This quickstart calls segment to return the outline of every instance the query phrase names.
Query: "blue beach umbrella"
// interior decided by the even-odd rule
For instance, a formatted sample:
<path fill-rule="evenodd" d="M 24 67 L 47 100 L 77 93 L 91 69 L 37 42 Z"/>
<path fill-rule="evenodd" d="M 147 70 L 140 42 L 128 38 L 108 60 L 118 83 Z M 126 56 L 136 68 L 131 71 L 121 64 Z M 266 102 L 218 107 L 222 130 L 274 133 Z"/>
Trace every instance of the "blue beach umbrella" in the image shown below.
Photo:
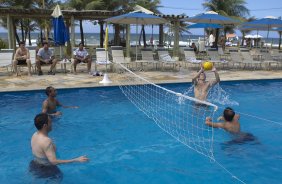
<path fill-rule="evenodd" d="M 195 16 L 183 19 L 181 20 L 184 21 L 196 23 L 205 23 L 212 24 L 229 25 L 235 25 L 240 24 L 240 21 L 224 16 L 220 15 L 217 13 L 213 11 L 207 11 L 209 12 L 202 13 Z"/>
<path fill-rule="evenodd" d="M 209 11 L 204 13 L 203 13 L 195 16 L 183 19 L 183 21 L 191 22 L 196 23 L 207 23 L 212 24 L 229 25 L 235 25 L 240 24 L 240 21 L 224 16 L 220 15 L 217 13 L 213 11 Z"/>
<path fill-rule="evenodd" d="M 60 46 L 60 58 L 61 56 L 61 46 L 64 46 L 67 41 L 69 41 L 69 31 L 66 27 L 64 21 L 62 13 L 59 5 L 56 5 L 56 6 L 52 14 L 53 19 L 54 35 L 54 39 L 55 45 Z"/>
<path fill-rule="evenodd" d="M 222 28 L 224 27 L 218 24 L 203 23 L 195 23 L 197 24 L 193 24 L 186 27 L 189 29 L 200 28 L 206 28 L 210 29 L 208 28 L 214 29 L 218 28 Z M 205 31 L 204 33 L 204 43 L 205 41 Z"/>
<path fill-rule="evenodd" d="M 132 12 L 130 13 L 129 13 L 105 19 L 105 21 L 109 23 L 120 24 L 136 24 L 136 36 L 138 33 L 138 25 L 146 25 L 159 24 L 163 24 L 168 22 L 165 19 L 155 15 L 143 13 L 144 12 Z M 138 41 L 136 39 L 136 62 L 137 60 L 137 43 Z"/>
<path fill-rule="evenodd" d="M 272 16 L 267 16 L 267 17 L 260 19 L 255 20 L 250 22 L 247 22 L 241 25 L 243 27 L 254 27 L 258 30 L 267 30 L 267 38 L 268 40 L 269 32 L 269 31 L 276 27 L 282 27 L 282 20 Z"/>
<path fill-rule="evenodd" d="M 195 23 L 197 24 L 193 24 L 186 27 L 189 29 L 196 28 L 210 28 L 214 29 L 218 28 L 222 28 L 224 27 L 218 24 L 214 24 L 204 23 Z"/>
<path fill-rule="evenodd" d="M 117 24 L 139 24 L 144 25 L 159 24 L 163 24 L 167 22 L 166 20 L 158 16 L 152 15 L 153 14 L 148 14 L 141 12 L 132 12 L 134 13 L 129 13 L 113 17 L 109 18 L 104 21 Z"/>

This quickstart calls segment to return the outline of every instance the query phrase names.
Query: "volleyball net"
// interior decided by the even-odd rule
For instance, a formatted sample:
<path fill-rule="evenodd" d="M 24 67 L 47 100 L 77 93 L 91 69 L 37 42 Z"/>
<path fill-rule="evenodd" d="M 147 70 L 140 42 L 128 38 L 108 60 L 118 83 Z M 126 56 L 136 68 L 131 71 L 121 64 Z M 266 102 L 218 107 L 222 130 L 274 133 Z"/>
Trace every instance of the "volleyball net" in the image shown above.
<path fill-rule="evenodd" d="M 126 97 L 140 110 L 150 118 L 163 130 L 180 142 L 199 153 L 210 158 L 210 159 L 214 160 L 213 149 L 213 128 L 206 126 L 205 121 L 206 117 L 213 117 L 217 109 L 217 106 L 208 102 L 200 101 L 194 98 L 173 91 L 161 86 L 157 85 L 134 73 L 120 63 L 119 65 L 120 73 L 118 77 L 119 85 L 120 88 Z"/>

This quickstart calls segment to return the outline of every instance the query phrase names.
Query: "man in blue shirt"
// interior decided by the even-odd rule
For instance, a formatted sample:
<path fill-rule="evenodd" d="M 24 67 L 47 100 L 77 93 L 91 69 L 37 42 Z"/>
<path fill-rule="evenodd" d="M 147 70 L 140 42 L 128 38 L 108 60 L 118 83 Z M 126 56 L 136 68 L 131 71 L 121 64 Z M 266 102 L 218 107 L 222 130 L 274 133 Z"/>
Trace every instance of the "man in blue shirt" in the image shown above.
<path fill-rule="evenodd" d="M 38 70 L 38 75 L 43 75 L 43 73 L 41 69 L 41 65 L 47 64 L 51 64 L 50 70 L 48 71 L 48 75 L 55 75 L 54 69 L 58 61 L 55 58 L 52 51 L 49 48 L 49 46 L 47 42 L 43 42 L 43 48 L 39 49 L 38 53 L 37 54 L 36 63 Z"/>

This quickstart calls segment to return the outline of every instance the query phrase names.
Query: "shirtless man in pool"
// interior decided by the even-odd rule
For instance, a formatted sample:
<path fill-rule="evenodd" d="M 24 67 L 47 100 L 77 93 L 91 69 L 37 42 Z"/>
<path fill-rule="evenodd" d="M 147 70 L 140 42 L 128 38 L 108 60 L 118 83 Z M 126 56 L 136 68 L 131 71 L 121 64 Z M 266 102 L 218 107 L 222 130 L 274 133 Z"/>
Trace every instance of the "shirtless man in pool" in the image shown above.
<path fill-rule="evenodd" d="M 57 93 L 56 89 L 51 86 L 47 87 L 45 92 L 48 97 L 46 100 L 44 100 L 42 107 L 42 113 L 46 113 L 51 116 L 58 116 L 63 114 L 59 111 L 56 111 L 57 106 L 61 106 L 65 108 L 79 108 L 76 106 L 65 106 L 60 103 L 56 98 Z"/>
<path fill-rule="evenodd" d="M 56 158 L 56 147 L 52 141 L 48 136 L 48 134 L 52 129 L 52 119 L 45 113 L 39 113 L 34 119 L 34 124 L 38 131 L 34 133 L 31 139 L 31 144 L 32 152 L 34 156 L 33 164 L 37 164 L 45 166 L 55 165 L 59 164 L 75 162 L 85 162 L 89 160 L 86 156 L 81 156 L 73 159 L 65 160 L 60 160 Z"/>
<path fill-rule="evenodd" d="M 206 76 L 204 72 L 204 70 L 201 66 L 201 68 L 194 78 L 193 77 L 192 81 L 194 85 L 194 94 L 195 98 L 199 100 L 206 101 L 207 95 L 210 88 L 216 84 L 220 82 L 220 78 L 218 73 L 215 67 L 213 67 L 212 72 L 214 72 L 215 76 L 215 80 L 207 81 L 206 80 Z"/>

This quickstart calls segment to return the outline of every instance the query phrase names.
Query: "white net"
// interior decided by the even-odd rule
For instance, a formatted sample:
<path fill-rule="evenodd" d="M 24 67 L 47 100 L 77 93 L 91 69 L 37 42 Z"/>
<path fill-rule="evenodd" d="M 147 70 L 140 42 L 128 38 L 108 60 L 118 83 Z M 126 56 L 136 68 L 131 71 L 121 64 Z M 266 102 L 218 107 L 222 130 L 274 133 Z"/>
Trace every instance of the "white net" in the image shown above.
<path fill-rule="evenodd" d="M 188 96 L 167 89 L 152 83 L 127 69 L 126 67 L 120 64 L 119 84 L 120 88 L 127 98 L 139 109 L 155 122 L 158 126 L 177 140 L 195 151 L 208 157 L 214 160 L 213 151 L 213 128 L 209 127 L 205 125 L 205 120 L 209 115 L 212 119 L 217 108 L 217 106 L 207 102 L 203 102 Z"/>

